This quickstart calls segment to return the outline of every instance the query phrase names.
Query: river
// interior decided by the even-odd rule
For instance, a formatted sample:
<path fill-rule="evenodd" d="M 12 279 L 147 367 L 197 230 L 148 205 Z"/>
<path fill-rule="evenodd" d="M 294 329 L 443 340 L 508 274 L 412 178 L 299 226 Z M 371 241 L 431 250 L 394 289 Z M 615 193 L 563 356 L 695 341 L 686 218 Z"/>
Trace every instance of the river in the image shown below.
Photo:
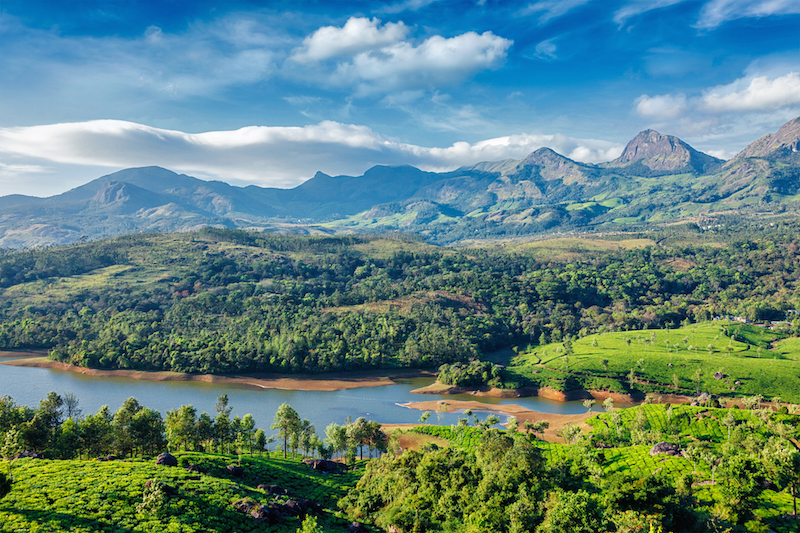
<path fill-rule="evenodd" d="M 235 385 L 198 382 L 152 382 L 125 378 L 88 376 L 71 372 L 44 368 L 19 367 L 0 365 L 0 395 L 9 395 L 19 404 L 34 407 L 52 390 L 60 394 L 72 393 L 77 396 L 84 414 L 94 413 L 105 404 L 114 412 L 128 397 L 134 397 L 143 405 L 163 412 L 190 404 L 197 409 L 198 414 L 204 411 L 215 417 L 215 402 L 221 394 L 227 394 L 233 416 L 253 415 L 256 425 L 271 434 L 269 427 L 280 404 L 289 403 L 302 417 L 312 421 L 319 435 L 324 436 L 324 429 L 331 422 L 344 423 L 349 415 L 353 419 L 361 416 L 386 424 L 419 422 L 421 412 L 397 404 L 440 399 L 477 401 L 486 404 L 487 412 L 480 416 L 484 419 L 495 404 L 516 404 L 528 409 L 547 413 L 574 414 L 586 412 L 581 402 L 559 402 L 536 397 L 507 399 L 485 398 L 468 395 L 450 395 L 446 396 L 413 394 L 411 390 L 430 384 L 432 378 L 420 378 L 400 380 L 394 385 L 335 391 L 301 391 L 270 389 L 254 389 Z M 429 423 L 448 425 L 456 423 L 463 414 L 459 412 L 431 413 Z M 0 357 L 0 362 L 17 358 L 13 357 Z"/>

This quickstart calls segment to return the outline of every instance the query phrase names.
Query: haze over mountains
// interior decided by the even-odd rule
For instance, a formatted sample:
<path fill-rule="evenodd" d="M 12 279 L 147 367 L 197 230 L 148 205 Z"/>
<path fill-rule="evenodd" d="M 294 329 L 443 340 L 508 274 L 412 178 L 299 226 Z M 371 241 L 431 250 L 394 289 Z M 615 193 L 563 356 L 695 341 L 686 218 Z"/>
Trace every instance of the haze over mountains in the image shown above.
<path fill-rule="evenodd" d="M 727 162 L 697 151 L 678 138 L 648 130 L 638 133 L 616 160 L 597 165 L 575 162 L 547 148 L 538 149 L 524 159 L 486 162 L 444 173 L 426 172 L 410 166 L 375 166 L 359 177 L 326 175 L 321 172 L 294 189 L 236 187 L 220 181 L 205 181 L 157 167 L 132 168 L 104 176 L 62 194 L 46 198 L 15 195 L 0 197 L 0 246 L 19 248 L 72 242 L 138 231 L 184 231 L 207 225 L 305 232 L 375 231 L 396 229 L 424 234 L 433 242 L 450 243 L 466 239 L 517 236 L 559 229 L 568 230 L 677 221 L 683 218 L 730 212 L 772 213 L 798 209 L 800 178 L 800 116 L 782 126 L 777 133 L 761 137 Z"/>

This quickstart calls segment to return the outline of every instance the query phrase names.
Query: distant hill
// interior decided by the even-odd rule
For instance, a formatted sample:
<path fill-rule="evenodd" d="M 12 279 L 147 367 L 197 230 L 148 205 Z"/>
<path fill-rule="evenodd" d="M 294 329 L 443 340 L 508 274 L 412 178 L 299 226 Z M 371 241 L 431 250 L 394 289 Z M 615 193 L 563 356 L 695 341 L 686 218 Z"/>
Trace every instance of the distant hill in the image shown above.
<path fill-rule="evenodd" d="M 398 230 L 419 233 L 440 244 L 470 239 L 528 235 L 550 231 L 653 224 L 733 212 L 782 212 L 800 207 L 800 116 L 746 147 L 740 154 L 726 162 L 698 151 L 678 138 L 647 129 L 633 138 L 618 159 L 597 165 L 576 162 L 547 148 L 538 149 L 524 159 L 485 162 L 444 173 L 426 172 L 410 166 L 375 166 L 359 177 L 327 175 L 321 172 L 294 189 L 238 187 L 219 181 L 205 181 L 157 167 L 132 168 L 104 176 L 62 194 L 47 198 L 13 195 L 0 197 L 0 246 L 21 248 L 72 242 L 140 231 L 185 231 L 208 225 L 307 233 L 329 233 Z"/>

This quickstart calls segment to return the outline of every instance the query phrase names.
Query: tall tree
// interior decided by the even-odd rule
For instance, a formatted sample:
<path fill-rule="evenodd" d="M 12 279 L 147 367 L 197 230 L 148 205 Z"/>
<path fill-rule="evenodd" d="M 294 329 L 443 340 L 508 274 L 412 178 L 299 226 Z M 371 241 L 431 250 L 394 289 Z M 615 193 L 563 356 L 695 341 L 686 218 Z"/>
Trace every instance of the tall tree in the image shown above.
<path fill-rule="evenodd" d="M 284 457 L 286 459 L 289 440 L 299 430 L 301 422 L 298 414 L 288 403 L 282 403 L 277 410 L 271 429 L 279 429 L 279 436 L 283 437 L 284 441 Z"/>

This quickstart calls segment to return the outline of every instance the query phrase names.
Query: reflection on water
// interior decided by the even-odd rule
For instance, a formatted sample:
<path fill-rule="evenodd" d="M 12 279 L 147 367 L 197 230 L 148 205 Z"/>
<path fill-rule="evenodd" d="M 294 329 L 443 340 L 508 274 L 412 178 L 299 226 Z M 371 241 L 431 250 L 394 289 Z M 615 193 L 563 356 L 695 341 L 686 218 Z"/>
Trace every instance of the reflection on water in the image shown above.
<path fill-rule="evenodd" d="M 363 388 L 329 392 L 268 389 L 253 389 L 237 385 L 196 382 L 152 382 L 123 378 L 110 378 L 91 376 L 50 369 L 17 367 L 0 365 L 0 395 L 9 395 L 19 404 L 35 407 L 51 391 L 77 394 L 84 414 L 96 412 L 102 405 L 108 405 L 113 412 L 129 397 L 136 397 L 141 404 L 163 412 L 190 404 L 200 413 L 204 411 L 215 417 L 214 405 L 219 394 L 228 394 L 234 417 L 252 413 L 257 425 L 267 431 L 280 404 L 289 403 L 302 417 L 311 420 L 320 434 L 324 434 L 324 428 L 331 422 L 344 423 L 349 415 L 353 419 L 362 416 L 384 423 L 417 423 L 422 412 L 397 405 L 404 403 L 443 399 L 453 399 L 477 401 L 486 404 L 487 409 L 499 404 L 516 404 L 529 409 L 551 413 L 572 414 L 585 412 L 581 402 L 557 402 L 536 397 L 507 399 L 483 398 L 470 395 L 443 396 L 412 394 L 411 390 L 430 384 L 433 378 L 399 379 L 396 385 Z M 428 420 L 443 425 L 455 424 L 462 413 L 437 413 Z M 14 358 L 0 356 L 0 362 Z"/>

